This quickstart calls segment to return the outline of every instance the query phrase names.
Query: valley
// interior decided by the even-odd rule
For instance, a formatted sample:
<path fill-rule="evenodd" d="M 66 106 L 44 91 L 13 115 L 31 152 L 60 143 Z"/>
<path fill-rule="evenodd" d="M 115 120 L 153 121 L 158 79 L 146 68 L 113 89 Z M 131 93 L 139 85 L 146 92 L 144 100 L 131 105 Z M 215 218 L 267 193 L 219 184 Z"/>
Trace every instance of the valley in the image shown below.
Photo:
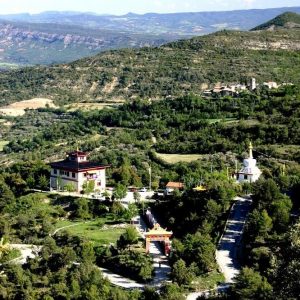
<path fill-rule="evenodd" d="M 299 268 L 300 114 L 300 38 L 298 26 L 290 26 L 291 22 L 298 24 L 298 16 L 290 13 L 281 15 L 252 31 L 223 30 L 200 37 L 169 42 L 160 46 L 112 50 L 70 62 L 47 66 L 31 66 L 0 72 L 0 299 L 23 299 L 180 300 L 204 297 L 221 300 L 232 299 L 297 299 L 300 289 L 297 273 Z M 19 251 L 22 247 L 31 255 L 28 260 Z"/>

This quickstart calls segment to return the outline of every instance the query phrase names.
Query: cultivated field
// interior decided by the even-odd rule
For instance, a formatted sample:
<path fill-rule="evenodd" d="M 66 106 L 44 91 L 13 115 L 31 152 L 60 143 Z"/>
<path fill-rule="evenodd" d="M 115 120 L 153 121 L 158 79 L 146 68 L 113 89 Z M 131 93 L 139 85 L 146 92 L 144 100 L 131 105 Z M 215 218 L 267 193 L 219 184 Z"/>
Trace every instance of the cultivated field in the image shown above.
<path fill-rule="evenodd" d="M 16 102 L 4 107 L 0 108 L 0 114 L 2 114 L 8 116 L 20 116 L 25 114 L 25 109 L 34 109 L 43 108 L 47 106 L 52 107 L 56 107 L 53 102 L 54 101 L 49 99 L 43 98 L 33 98 L 33 99 Z"/>
<path fill-rule="evenodd" d="M 168 154 L 156 153 L 157 157 L 163 160 L 168 163 L 173 164 L 180 162 L 191 162 L 203 158 L 203 155 L 197 154 Z"/>

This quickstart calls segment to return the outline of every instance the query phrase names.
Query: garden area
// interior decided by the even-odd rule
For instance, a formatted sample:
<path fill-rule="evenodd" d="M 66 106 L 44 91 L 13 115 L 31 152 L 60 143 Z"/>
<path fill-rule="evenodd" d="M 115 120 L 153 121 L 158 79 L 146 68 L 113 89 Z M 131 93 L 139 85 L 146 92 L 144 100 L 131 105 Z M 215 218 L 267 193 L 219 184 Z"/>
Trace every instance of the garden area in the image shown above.
<path fill-rule="evenodd" d="M 95 246 L 104 245 L 108 245 L 112 243 L 116 243 L 119 238 L 125 231 L 125 228 L 129 225 L 125 224 L 117 224 L 111 225 L 109 218 L 99 218 L 89 221 L 83 221 L 85 222 L 77 221 L 66 220 L 58 221 L 55 225 L 56 229 L 62 228 L 61 230 L 65 231 L 71 235 L 77 236 L 88 240 L 93 242 Z"/>

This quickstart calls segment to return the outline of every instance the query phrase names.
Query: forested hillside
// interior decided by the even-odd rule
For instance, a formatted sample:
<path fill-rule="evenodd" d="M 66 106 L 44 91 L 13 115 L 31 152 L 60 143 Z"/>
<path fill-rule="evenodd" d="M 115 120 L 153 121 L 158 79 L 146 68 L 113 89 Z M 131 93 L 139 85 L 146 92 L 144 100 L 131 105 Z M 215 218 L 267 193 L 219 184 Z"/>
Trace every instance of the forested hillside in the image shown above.
<path fill-rule="evenodd" d="M 36 67 L 23 69 L 0 74 L 0 103 L 3 105 L 14 101 L 28 99 L 37 96 L 47 97 L 53 99 L 60 104 L 75 102 L 93 101 L 97 102 L 109 99 L 128 99 L 137 97 L 146 98 L 161 98 L 169 95 L 176 96 L 191 92 L 199 93 L 208 86 L 217 82 L 243 82 L 250 77 L 256 77 L 258 81 L 300 82 L 300 44 L 299 31 L 295 29 L 270 32 L 266 31 L 252 32 L 238 32 L 222 31 L 214 34 L 176 42 L 156 48 L 144 48 L 139 50 L 127 49 L 107 52 L 68 64 L 49 67 Z"/>
<path fill-rule="evenodd" d="M 273 30 L 277 28 L 299 28 L 300 26 L 300 15 L 296 13 L 290 12 L 286 12 L 265 23 L 258 26 L 253 29 L 254 30 L 262 30 L 266 29 Z"/>

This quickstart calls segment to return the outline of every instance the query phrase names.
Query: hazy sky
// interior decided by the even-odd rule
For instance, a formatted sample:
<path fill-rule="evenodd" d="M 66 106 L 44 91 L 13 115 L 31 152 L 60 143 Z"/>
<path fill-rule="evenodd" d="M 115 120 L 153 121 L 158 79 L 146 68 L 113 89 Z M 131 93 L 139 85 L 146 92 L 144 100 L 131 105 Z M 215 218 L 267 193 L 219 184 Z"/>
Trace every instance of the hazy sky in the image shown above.
<path fill-rule="evenodd" d="M 125 14 L 129 12 L 142 13 L 152 12 L 165 13 L 179 12 L 202 11 L 209 11 L 232 10 L 242 9 L 261 8 L 292 6 L 300 6 L 300 0 L 0 0 L 0 14 L 25 12 L 36 13 L 44 11 L 55 10 L 63 11 L 67 10 L 75 11 L 94 12 L 100 14 Z"/>

